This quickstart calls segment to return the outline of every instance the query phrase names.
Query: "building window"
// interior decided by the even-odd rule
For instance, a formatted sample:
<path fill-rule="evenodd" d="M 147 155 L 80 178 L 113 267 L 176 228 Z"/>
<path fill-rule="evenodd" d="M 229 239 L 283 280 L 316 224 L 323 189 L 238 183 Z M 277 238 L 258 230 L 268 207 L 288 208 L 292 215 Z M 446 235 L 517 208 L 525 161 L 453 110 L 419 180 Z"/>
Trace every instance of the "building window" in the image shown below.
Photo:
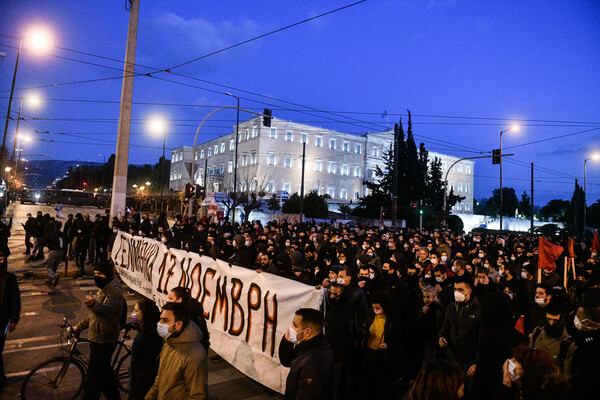
<path fill-rule="evenodd" d="M 223 142 L 222 141 L 221 146 L 220 152 L 223 153 L 225 152 L 225 142 Z"/>
<path fill-rule="evenodd" d="M 328 167 L 328 173 L 333 174 L 335 174 L 336 170 L 336 166 L 335 162 L 329 162 Z"/>
<path fill-rule="evenodd" d="M 224 165 L 222 162 L 219 167 L 219 174 L 223 174 L 224 170 Z"/>
<path fill-rule="evenodd" d="M 301 136 L 301 143 L 307 143 L 307 135 L 306 133 L 302 133 Z"/>
<path fill-rule="evenodd" d="M 290 183 L 284 182 L 283 185 L 283 190 L 289 193 L 290 191 Z"/>
<path fill-rule="evenodd" d="M 292 140 L 292 132 L 291 130 L 287 130 L 286 133 L 286 141 L 291 142 Z"/>
<path fill-rule="evenodd" d="M 268 155 L 268 165 L 270 166 L 274 166 L 275 164 L 275 152 L 269 152 Z"/>
<path fill-rule="evenodd" d="M 465 192 L 470 193 L 470 185 L 471 184 L 467 183 L 465 185 Z"/>
<path fill-rule="evenodd" d="M 354 171 L 354 177 L 360 177 L 361 175 L 361 167 L 359 166 L 355 166 Z"/>
<path fill-rule="evenodd" d="M 356 150 L 356 154 L 361 154 L 362 152 L 362 145 L 358 143 L 357 143 L 355 148 Z"/>
<path fill-rule="evenodd" d="M 232 173 L 233 171 L 233 161 L 229 161 L 228 164 L 228 173 Z"/>
<path fill-rule="evenodd" d="M 322 136 L 316 136 L 315 139 L 315 146 L 318 147 L 322 147 Z"/>
<path fill-rule="evenodd" d="M 182 171 L 178 171 L 178 179 L 182 179 Z"/>
<path fill-rule="evenodd" d="M 257 154 L 256 152 L 252 152 L 251 155 L 251 165 L 255 165 L 257 162 Z"/>
<path fill-rule="evenodd" d="M 248 164 L 248 156 L 247 154 L 243 154 L 242 159 L 242 166 L 247 166 Z"/>
<path fill-rule="evenodd" d="M 207 150 L 208 152 L 208 157 L 211 157 L 212 155 L 212 148 L 210 147 L 209 146 Z"/>
<path fill-rule="evenodd" d="M 470 207 L 469 203 L 465 203 L 464 206 L 464 210 L 466 211 L 470 211 Z"/>
<path fill-rule="evenodd" d="M 203 148 L 200 152 L 200 159 L 203 159 L 204 157 L 204 150 Z"/>
<path fill-rule="evenodd" d="M 172 171 L 170 174 L 170 181 L 173 181 L 174 179 L 174 175 Z"/>
<path fill-rule="evenodd" d="M 348 176 L 348 166 L 347 164 L 343 164 L 342 167 L 341 171 L 342 175 L 347 176 Z"/>
<path fill-rule="evenodd" d="M 349 142 L 345 141 L 343 143 L 343 151 L 345 152 L 349 152 Z"/>
<path fill-rule="evenodd" d="M 241 185 L 241 191 L 244 192 L 246 191 L 246 186 L 247 188 L 246 182 L 242 181 L 240 187 Z"/>
<path fill-rule="evenodd" d="M 244 137 L 246 141 L 249 140 L 249 129 L 245 129 L 245 132 Z"/>
<path fill-rule="evenodd" d="M 327 193 L 331 199 L 332 198 L 334 197 L 334 188 L 328 188 L 328 193 Z"/>
<path fill-rule="evenodd" d="M 229 146 L 229 150 L 232 151 L 235 149 L 235 143 L 234 139 L 230 139 Z"/>
<path fill-rule="evenodd" d="M 451 181 L 449 182 L 449 186 L 451 190 L 454 189 L 454 183 L 455 182 Z"/>
<path fill-rule="evenodd" d="M 322 172 L 322 161 L 319 159 L 315 159 L 315 172 Z"/>
<path fill-rule="evenodd" d="M 377 146 L 373 146 L 372 153 L 373 157 L 379 157 L 379 150 Z"/>
<path fill-rule="evenodd" d="M 461 192 L 463 191 L 463 184 L 462 182 L 458 182 L 458 191 Z"/>
<path fill-rule="evenodd" d="M 347 189 L 341 189 L 341 193 L 340 198 L 346 200 L 348 199 L 348 196 Z"/>
<path fill-rule="evenodd" d="M 270 130 L 270 138 L 275 139 L 276 139 L 277 135 L 277 128 L 271 127 Z"/>
<path fill-rule="evenodd" d="M 291 156 L 286 154 L 284 158 L 284 166 L 287 168 L 291 168 Z"/>
<path fill-rule="evenodd" d="M 252 138 L 256 138 L 258 135 L 258 128 L 257 126 L 253 126 L 252 129 Z"/>
<path fill-rule="evenodd" d="M 467 174 L 471 174 L 471 169 L 470 165 L 466 165 L 465 168 L 465 173 Z"/>
<path fill-rule="evenodd" d="M 267 192 L 272 193 L 274 192 L 274 181 L 270 181 L 267 183 L 266 190 Z"/>
<path fill-rule="evenodd" d="M 447 165 L 446 162 L 447 161 L 442 161 L 441 164 L 442 170 L 446 170 Z"/>
<path fill-rule="evenodd" d="M 217 155 L 218 153 L 218 149 L 219 151 L 218 145 L 215 145 L 214 148 L 214 154 Z"/>
<path fill-rule="evenodd" d="M 371 170 L 371 176 L 372 178 L 376 178 L 377 176 L 377 171 L 378 170 L 375 169 Z"/>
<path fill-rule="evenodd" d="M 354 194 L 354 200 L 358 201 L 360 198 L 360 193 L 359 191 L 355 191 Z"/>
<path fill-rule="evenodd" d="M 464 165 L 460 164 L 458 166 L 458 172 L 461 173 L 463 172 L 463 166 Z"/>
<path fill-rule="evenodd" d="M 330 144 L 329 148 L 335 150 L 336 148 L 336 139 L 330 139 Z"/>
<path fill-rule="evenodd" d="M 212 171 L 213 175 L 216 175 L 217 171 L 217 166 L 215 165 L 213 165 L 213 167 Z"/>

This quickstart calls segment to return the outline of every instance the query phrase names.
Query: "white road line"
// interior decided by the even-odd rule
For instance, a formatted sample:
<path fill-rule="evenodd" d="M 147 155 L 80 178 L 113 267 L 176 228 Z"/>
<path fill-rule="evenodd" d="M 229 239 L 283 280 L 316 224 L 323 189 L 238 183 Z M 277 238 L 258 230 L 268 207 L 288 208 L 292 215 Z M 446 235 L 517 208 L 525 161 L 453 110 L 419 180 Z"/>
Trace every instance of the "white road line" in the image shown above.
<path fill-rule="evenodd" d="M 5 342 L 6 347 L 7 346 L 11 346 L 17 344 L 27 343 L 39 341 L 43 341 L 51 339 L 56 339 L 58 335 L 53 335 L 51 336 L 41 336 L 26 338 L 9 340 Z"/>
<path fill-rule="evenodd" d="M 27 312 L 23 314 L 26 316 L 35 316 L 39 314 L 36 312 Z"/>

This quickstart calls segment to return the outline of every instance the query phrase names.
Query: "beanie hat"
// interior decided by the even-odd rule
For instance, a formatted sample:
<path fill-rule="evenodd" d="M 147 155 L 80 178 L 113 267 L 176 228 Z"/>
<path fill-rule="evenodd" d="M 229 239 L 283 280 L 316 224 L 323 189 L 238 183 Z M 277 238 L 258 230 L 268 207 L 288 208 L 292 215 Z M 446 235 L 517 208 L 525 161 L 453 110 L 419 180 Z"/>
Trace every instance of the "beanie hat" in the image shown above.
<path fill-rule="evenodd" d="M 113 265 L 111 262 L 105 261 L 106 262 L 101 262 L 94 266 L 93 271 L 96 271 L 103 274 L 104 275 L 108 278 L 112 278 L 113 276 Z"/>

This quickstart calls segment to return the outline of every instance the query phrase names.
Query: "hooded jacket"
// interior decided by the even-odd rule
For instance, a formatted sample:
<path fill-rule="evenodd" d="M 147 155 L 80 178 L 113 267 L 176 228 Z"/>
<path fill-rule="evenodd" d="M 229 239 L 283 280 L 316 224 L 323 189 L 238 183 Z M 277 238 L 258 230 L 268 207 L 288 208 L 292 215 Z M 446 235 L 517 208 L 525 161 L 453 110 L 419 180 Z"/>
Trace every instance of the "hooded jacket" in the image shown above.
<path fill-rule="evenodd" d="M 197 325 L 190 321 L 179 336 L 165 339 L 160 355 L 158 374 L 152 387 L 144 399 L 149 400 L 159 399 L 164 400 L 199 399 L 208 399 L 208 385 L 207 354 L 201 343 L 202 334 Z"/>
<path fill-rule="evenodd" d="M 112 343 L 118 341 L 121 329 L 120 324 L 120 320 L 124 307 L 126 307 L 124 300 L 122 288 L 120 281 L 115 277 L 110 283 L 103 288 L 98 290 L 92 307 L 89 307 L 92 312 L 89 316 L 77 324 L 76 328 L 81 331 L 89 328 L 88 340 L 97 343 Z"/>

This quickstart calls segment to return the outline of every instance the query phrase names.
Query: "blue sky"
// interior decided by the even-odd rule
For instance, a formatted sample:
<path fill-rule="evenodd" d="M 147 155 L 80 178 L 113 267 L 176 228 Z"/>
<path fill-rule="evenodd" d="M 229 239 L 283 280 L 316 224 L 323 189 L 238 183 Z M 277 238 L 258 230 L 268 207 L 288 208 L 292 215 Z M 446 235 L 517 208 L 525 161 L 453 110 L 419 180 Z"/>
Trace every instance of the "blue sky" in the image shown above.
<path fill-rule="evenodd" d="M 276 117 L 358 134 L 384 130 L 387 124 L 380 114 L 388 109 L 390 126 L 410 108 L 417 140 L 424 141 L 428 149 L 462 157 L 475 156 L 499 147 L 499 132 L 518 122 L 522 128 L 504 135 L 504 149 L 516 155 L 504 163 L 504 185 L 514 187 L 518 194 L 529 190 L 530 162 L 535 163 L 535 204 L 542 205 L 555 198 L 570 199 L 576 177 L 582 185 L 584 159 L 600 149 L 600 3 L 596 1 L 516 1 L 494 2 L 437 0 L 385 1 L 371 0 L 172 70 L 178 74 L 159 73 L 135 79 L 130 163 L 156 162 L 161 153 L 162 139 L 150 134 L 144 120 L 158 113 L 169 119 L 167 149 L 192 144 L 197 125 L 212 108 L 236 104 L 234 99 L 223 94 L 227 91 L 242 97 L 242 106 L 258 110 L 271 106 Z M 114 153 L 121 87 L 122 63 L 70 51 L 74 50 L 118 60 L 123 60 L 129 15 L 122 0 L 88 2 L 48 0 L 6 0 L 0 3 L 0 35 L 24 36 L 32 25 L 43 25 L 53 33 L 55 47 L 46 55 L 37 55 L 24 48 L 19 66 L 13 110 L 18 110 L 18 98 L 34 91 L 45 100 L 37 110 L 24 105 L 22 131 L 29 131 L 35 140 L 25 146 L 24 154 L 40 154 L 50 158 L 98 161 Z M 259 2 L 219 1 L 141 1 L 135 72 L 166 69 L 251 38 L 343 6 L 352 1 Z M 0 36 L 0 51 L 7 55 L 0 63 L 0 115 L 5 116 L 15 59 L 17 40 Z M 489 197 L 498 184 L 499 167 L 484 159 L 475 166 L 475 197 Z M 230 132 L 235 122 L 235 110 L 216 114 L 200 135 L 204 140 Z M 600 162 L 588 162 L 588 205 L 600 198 Z M 67 83 L 113 77 L 118 79 L 55 86 Z M 10 141 L 15 130 L 12 123 L 9 130 Z"/>

